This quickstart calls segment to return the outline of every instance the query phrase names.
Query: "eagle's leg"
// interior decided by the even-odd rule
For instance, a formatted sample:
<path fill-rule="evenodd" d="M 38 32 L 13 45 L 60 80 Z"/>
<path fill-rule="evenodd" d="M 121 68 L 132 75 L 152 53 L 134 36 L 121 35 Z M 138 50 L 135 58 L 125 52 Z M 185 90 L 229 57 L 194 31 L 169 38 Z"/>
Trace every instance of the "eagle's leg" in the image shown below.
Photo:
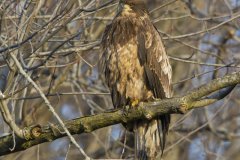
<path fill-rule="evenodd" d="M 122 114 L 127 115 L 129 113 L 129 109 L 136 107 L 137 107 L 140 101 L 137 99 L 132 100 L 130 102 L 130 106 L 124 106 L 123 111 L 124 113 Z M 128 131 L 133 132 L 134 127 L 134 123 L 132 122 L 130 123 L 122 123 L 123 125 Z"/>
<path fill-rule="evenodd" d="M 123 111 L 124 113 L 122 114 L 127 115 L 128 115 L 130 108 L 132 108 L 137 107 L 140 102 L 138 99 L 135 99 L 130 101 L 130 105 L 123 106 Z"/>

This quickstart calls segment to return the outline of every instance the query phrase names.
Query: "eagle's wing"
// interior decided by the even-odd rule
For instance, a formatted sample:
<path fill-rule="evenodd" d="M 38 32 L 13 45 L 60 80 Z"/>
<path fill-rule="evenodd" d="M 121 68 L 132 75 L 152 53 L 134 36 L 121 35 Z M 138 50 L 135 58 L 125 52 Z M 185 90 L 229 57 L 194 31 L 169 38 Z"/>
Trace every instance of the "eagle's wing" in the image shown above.
<path fill-rule="evenodd" d="M 144 68 L 146 76 L 146 82 L 150 89 L 153 91 L 155 98 L 170 98 L 172 94 L 171 79 L 172 81 L 172 71 L 163 43 L 159 34 L 155 27 L 152 25 L 151 29 L 147 29 L 143 32 L 138 35 L 138 54 L 140 63 L 144 66 Z"/>
<path fill-rule="evenodd" d="M 120 70 L 118 66 L 118 55 L 122 47 L 118 46 L 118 42 L 123 39 L 119 38 L 117 38 L 121 33 L 121 28 L 120 24 L 118 27 L 117 19 L 118 18 L 114 19 L 112 23 L 106 26 L 106 28 L 103 34 L 101 50 L 102 50 L 102 54 L 100 62 L 100 66 L 103 73 L 105 73 L 105 80 L 107 84 L 109 87 L 112 99 L 113 104 L 115 108 L 124 106 L 127 102 L 127 100 L 126 96 L 120 93 L 117 87 L 117 84 L 120 77 Z M 113 71 L 114 68 L 114 73 Z"/>
<path fill-rule="evenodd" d="M 163 43 L 159 34 L 155 27 L 150 22 L 148 23 L 152 25 L 145 25 L 151 28 L 146 28 L 143 32 L 138 35 L 138 54 L 140 63 L 144 66 L 144 68 L 146 79 L 146 84 L 153 93 L 154 94 L 154 98 L 170 98 L 172 95 L 171 81 L 172 77 L 172 71 L 165 49 Z M 161 126 L 158 120 L 158 124 L 160 136 L 161 149 L 163 152 L 164 148 L 166 139 L 166 135 L 168 131 L 170 120 L 170 116 L 168 113 L 167 115 L 159 116 L 159 118 L 161 121 Z"/>

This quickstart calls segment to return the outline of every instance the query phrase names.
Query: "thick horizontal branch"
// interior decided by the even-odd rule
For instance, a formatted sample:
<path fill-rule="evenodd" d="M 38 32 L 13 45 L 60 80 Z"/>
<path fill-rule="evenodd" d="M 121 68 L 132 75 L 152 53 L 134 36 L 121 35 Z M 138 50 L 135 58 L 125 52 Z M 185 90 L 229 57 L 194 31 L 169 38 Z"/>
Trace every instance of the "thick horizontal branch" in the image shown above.
<path fill-rule="evenodd" d="M 141 102 L 138 107 L 132 108 L 124 107 L 124 109 L 120 109 L 116 110 L 108 111 L 94 115 L 71 120 L 65 122 L 65 125 L 71 134 L 78 134 L 91 132 L 97 129 L 120 123 L 125 123 L 140 119 L 151 119 L 159 115 L 166 114 L 166 113 L 175 114 L 184 113 L 189 110 L 198 107 L 202 107 L 208 105 L 217 101 L 225 97 L 229 93 L 230 93 L 236 84 L 240 83 L 240 73 L 238 72 L 227 75 L 222 78 L 215 79 L 209 83 L 202 86 L 188 93 L 184 96 L 161 100 L 155 100 L 152 102 Z M 50 142 L 56 139 L 66 136 L 61 126 L 57 124 L 49 124 L 45 126 L 40 126 L 38 125 L 24 128 L 26 134 L 28 134 L 29 139 L 22 139 L 18 137 L 14 137 L 11 135 L 7 135 L 0 138 L 0 155 L 4 155 L 19 151 L 24 150 L 33 146 L 46 142 Z M 229 88 L 223 92 L 213 93 L 227 87 Z M 14 139 L 15 141 L 15 147 L 14 144 Z"/>

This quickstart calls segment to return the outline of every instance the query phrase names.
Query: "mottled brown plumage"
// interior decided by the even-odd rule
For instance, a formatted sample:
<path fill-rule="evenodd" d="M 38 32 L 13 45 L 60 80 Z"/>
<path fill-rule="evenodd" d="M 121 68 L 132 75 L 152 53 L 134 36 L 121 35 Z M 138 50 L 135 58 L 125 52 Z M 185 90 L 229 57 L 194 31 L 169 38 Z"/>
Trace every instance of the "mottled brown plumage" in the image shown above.
<path fill-rule="evenodd" d="M 150 101 L 156 98 L 170 98 L 172 93 L 171 86 L 171 77 L 172 71 L 161 38 L 156 29 L 151 22 L 144 4 L 143 0 L 120 0 L 120 11 L 111 24 L 107 26 L 103 36 L 102 46 L 103 50 L 102 60 L 106 81 L 109 87 L 111 94 L 114 107 L 122 107 L 128 105 L 132 105 L 133 102 L 140 101 Z M 155 120 L 148 121 L 146 120 L 142 120 L 135 122 L 134 130 L 136 139 L 136 148 L 138 159 L 155 159 L 156 155 L 162 150 L 164 149 L 166 135 L 167 133 L 170 121 L 170 115 L 164 115 Z M 160 119 L 162 123 L 158 123 Z"/>

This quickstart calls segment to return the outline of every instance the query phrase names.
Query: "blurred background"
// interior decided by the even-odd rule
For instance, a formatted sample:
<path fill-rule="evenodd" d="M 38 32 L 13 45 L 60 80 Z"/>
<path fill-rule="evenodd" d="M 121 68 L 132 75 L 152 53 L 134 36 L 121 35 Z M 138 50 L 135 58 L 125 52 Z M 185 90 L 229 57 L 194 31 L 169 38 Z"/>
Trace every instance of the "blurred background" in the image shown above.
<path fill-rule="evenodd" d="M 118 0 L 0 0 L 0 89 L 7 97 L 7 104 L 16 122 L 21 128 L 36 124 L 45 125 L 51 123 L 57 123 L 57 121 L 33 87 L 19 72 L 10 54 L 14 54 L 25 70 L 46 95 L 60 117 L 64 120 L 68 120 L 105 111 L 113 108 L 108 89 L 104 82 L 103 76 L 99 69 L 98 61 L 101 55 L 100 48 L 101 38 L 106 25 L 110 23 L 117 12 Z M 210 81 L 215 78 L 220 77 L 232 72 L 239 71 L 240 49 L 240 0 L 147 0 L 150 17 L 162 37 L 173 68 L 173 77 L 174 96 L 180 96 L 197 87 Z M 162 158 L 172 160 L 184 159 L 189 160 L 240 160 L 240 132 L 239 87 L 236 87 L 229 96 L 213 105 L 193 110 L 184 115 L 173 115 L 166 147 Z M 125 159 L 133 157 L 134 153 L 133 134 L 127 131 L 120 124 L 96 130 L 91 133 L 74 136 L 78 143 L 84 150 L 87 155 L 95 159 Z M 83 159 L 84 157 L 66 137 L 47 143 L 41 144 L 20 152 L 0 157 L 5 160 L 26 159 L 37 159 L 68 160 Z M 12 132 L 0 115 L 0 136 L 6 135 Z"/>

